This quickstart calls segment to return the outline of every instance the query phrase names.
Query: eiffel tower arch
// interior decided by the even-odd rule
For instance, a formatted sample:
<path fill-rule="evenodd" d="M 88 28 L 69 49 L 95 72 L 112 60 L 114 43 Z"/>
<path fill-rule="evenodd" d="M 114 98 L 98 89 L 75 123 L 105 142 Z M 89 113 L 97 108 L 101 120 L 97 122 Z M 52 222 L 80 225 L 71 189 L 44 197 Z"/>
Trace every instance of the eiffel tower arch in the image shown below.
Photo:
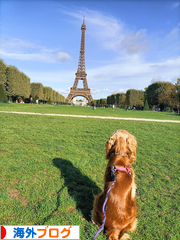
<path fill-rule="evenodd" d="M 85 19 L 83 19 L 83 23 L 81 27 L 81 39 L 80 52 L 78 66 L 77 72 L 74 74 L 76 75 L 73 87 L 70 88 L 70 92 L 67 97 L 68 100 L 72 100 L 74 97 L 79 96 L 85 97 L 88 101 L 89 102 L 91 102 L 93 99 L 91 95 L 90 88 L 89 90 L 87 80 L 86 76 L 87 76 L 85 68 L 85 29 L 86 31 Z M 83 88 L 78 88 L 78 85 L 79 81 L 83 81 Z"/>

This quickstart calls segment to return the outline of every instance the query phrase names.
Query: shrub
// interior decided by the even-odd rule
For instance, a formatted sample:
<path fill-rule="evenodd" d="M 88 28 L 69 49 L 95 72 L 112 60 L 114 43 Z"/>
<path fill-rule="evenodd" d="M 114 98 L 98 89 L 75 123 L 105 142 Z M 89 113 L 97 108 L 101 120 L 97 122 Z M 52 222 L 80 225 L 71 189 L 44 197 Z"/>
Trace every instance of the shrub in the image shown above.
<path fill-rule="evenodd" d="M 155 110 L 157 106 L 155 105 L 153 105 L 152 110 L 152 111 L 156 111 Z"/>
<path fill-rule="evenodd" d="M 149 110 L 149 107 L 147 99 L 145 102 L 144 109 L 145 110 Z"/>
<path fill-rule="evenodd" d="M 166 107 L 166 112 L 170 112 L 171 111 L 170 107 Z"/>

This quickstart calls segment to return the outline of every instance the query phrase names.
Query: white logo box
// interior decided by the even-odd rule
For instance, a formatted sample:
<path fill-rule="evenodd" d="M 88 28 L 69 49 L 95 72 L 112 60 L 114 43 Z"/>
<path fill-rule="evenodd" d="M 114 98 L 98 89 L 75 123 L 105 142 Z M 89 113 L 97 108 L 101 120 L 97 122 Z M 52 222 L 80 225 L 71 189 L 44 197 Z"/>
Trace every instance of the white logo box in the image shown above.
<path fill-rule="evenodd" d="M 0 230 L 0 239 L 50 239 L 61 239 L 76 240 L 80 240 L 80 226 L 78 225 L 1 225 Z"/>

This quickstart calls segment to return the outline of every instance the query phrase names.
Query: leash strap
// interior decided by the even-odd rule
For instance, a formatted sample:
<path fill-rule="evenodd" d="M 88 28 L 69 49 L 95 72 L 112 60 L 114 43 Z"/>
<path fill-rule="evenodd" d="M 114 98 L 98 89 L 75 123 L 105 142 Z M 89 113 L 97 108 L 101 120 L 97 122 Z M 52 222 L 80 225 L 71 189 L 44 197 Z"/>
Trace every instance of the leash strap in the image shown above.
<path fill-rule="evenodd" d="M 113 182 L 109 188 L 106 194 L 104 202 L 102 208 L 103 215 L 103 219 L 102 224 L 98 231 L 96 233 L 93 239 L 94 240 L 96 239 L 100 232 L 101 233 L 103 231 L 106 219 L 105 211 L 107 210 L 107 206 L 106 205 L 110 191 L 111 191 L 111 189 L 115 183 L 116 181 L 117 176 L 116 176 L 115 172 L 118 171 L 126 171 L 129 175 L 130 176 L 131 176 L 130 169 L 131 167 L 126 168 L 122 167 L 111 166 L 110 168 L 111 172 L 111 177 L 113 180 Z"/>
<path fill-rule="evenodd" d="M 103 215 L 103 219 L 102 224 L 98 231 L 96 233 L 93 239 L 94 240 L 96 239 L 99 234 L 99 233 L 103 231 L 106 219 L 105 211 L 107 210 L 107 206 L 106 205 L 110 191 L 113 186 L 114 185 L 116 181 L 116 178 L 115 171 L 113 175 L 114 180 L 110 187 L 109 188 L 106 194 L 105 200 L 102 208 Z"/>

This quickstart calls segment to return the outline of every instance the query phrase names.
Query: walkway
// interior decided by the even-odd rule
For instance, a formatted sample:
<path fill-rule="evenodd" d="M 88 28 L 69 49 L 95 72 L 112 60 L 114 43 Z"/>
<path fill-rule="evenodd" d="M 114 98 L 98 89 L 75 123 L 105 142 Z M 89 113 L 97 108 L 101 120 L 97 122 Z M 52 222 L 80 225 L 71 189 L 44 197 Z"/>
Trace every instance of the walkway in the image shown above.
<path fill-rule="evenodd" d="M 34 115 L 47 116 L 51 116 L 66 117 L 70 117 L 85 118 L 89 118 L 102 119 L 106 119 L 123 120 L 140 121 L 157 122 L 163 122 L 176 123 L 180 123 L 180 121 L 176 120 L 167 120 L 153 119 L 137 118 L 132 118 L 116 117 L 99 116 L 77 115 L 63 114 L 54 114 L 40 113 L 26 112 L 22 112 L 6 111 L 0 111 L 0 113 L 8 113 L 21 114 Z"/>

